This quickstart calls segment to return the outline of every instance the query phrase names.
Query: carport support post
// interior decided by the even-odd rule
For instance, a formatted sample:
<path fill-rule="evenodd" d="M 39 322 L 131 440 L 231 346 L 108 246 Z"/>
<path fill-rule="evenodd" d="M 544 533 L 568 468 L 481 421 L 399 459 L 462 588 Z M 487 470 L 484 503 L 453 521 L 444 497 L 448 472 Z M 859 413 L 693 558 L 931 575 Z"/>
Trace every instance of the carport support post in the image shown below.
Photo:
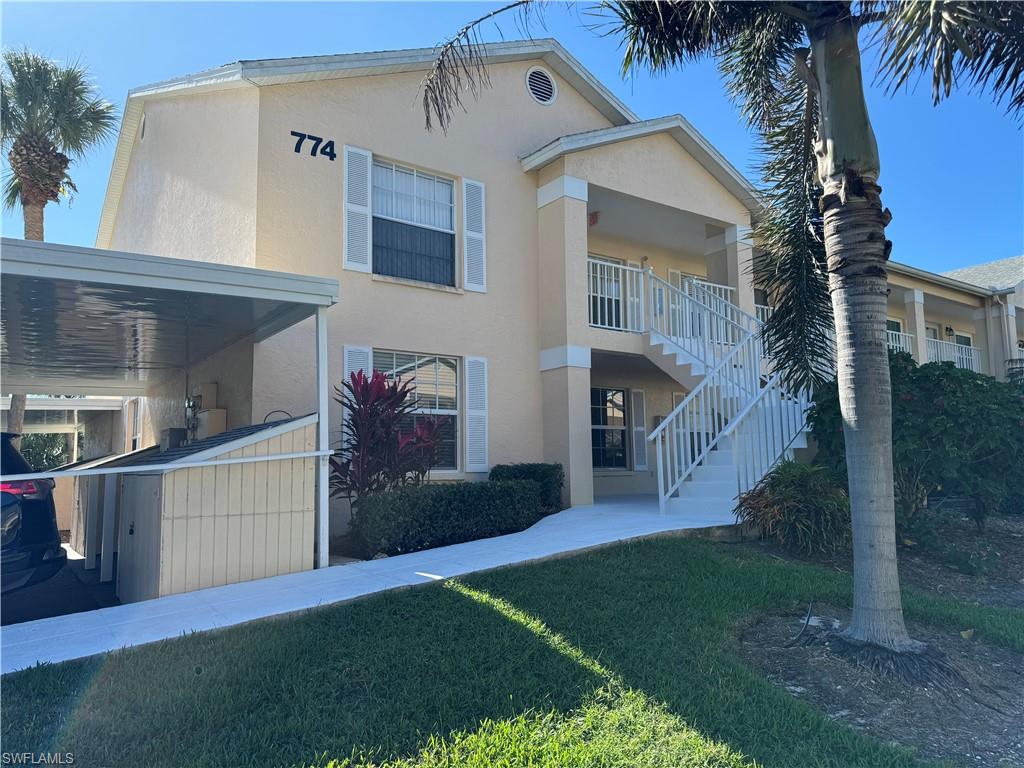
<path fill-rule="evenodd" d="M 317 451 L 325 453 L 328 449 L 328 361 L 326 337 L 327 321 L 327 307 L 319 306 L 316 312 L 316 376 L 317 398 Z M 329 495 L 329 463 L 327 454 L 323 453 L 317 459 L 317 492 L 316 513 L 317 517 L 316 568 L 329 567 L 329 538 L 330 534 Z"/>
<path fill-rule="evenodd" d="M 113 578 L 113 564 L 116 528 L 116 514 L 117 510 L 120 475 L 116 474 L 109 474 L 102 477 L 104 485 L 100 561 L 100 582 L 111 582 Z"/>

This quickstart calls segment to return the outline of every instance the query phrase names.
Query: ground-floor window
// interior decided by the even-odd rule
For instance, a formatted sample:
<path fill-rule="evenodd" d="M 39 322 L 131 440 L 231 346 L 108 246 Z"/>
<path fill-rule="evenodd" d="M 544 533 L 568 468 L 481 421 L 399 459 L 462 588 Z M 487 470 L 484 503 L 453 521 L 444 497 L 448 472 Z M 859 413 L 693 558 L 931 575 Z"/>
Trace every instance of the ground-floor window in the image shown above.
<path fill-rule="evenodd" d="M 628 432 L 626 398 L 626 389 L 596 387 L 591 389 L 592 462 L 594 468 L 607 469 L 629 469 L 628 444 Z"/>
<path fill-rule="evenodd" d="M 458 470 L 459 425 L 458 421 L 459 393 L 458 358 L 374 349 L 373 354 L 373 368 L 384 373 L 389 377 L 411 382 L 417 407 L 408 427 L 411 428 L 416 420 L 428 416 L 444 416 L 441 428 L 436 470 Z"/>

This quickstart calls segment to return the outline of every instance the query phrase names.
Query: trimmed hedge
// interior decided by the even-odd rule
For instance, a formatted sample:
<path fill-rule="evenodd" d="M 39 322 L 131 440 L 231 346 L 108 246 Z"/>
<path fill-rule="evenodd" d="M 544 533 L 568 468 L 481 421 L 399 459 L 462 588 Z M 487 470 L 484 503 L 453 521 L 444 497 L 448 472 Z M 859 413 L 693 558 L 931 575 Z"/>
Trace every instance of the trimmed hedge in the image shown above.
<path fill-rule="evenodd" d="M 510 533 L 526 529 L 545 516 L 538 483 L 527 480 L 514 480 L 410 486 L 368 495 L 358 500 L 351 523 L 351 531 L 368 558 L 381 553 L 390 556 Z"/>
<path fill-rule="evenodd" d="M 564 508 L 562 502 L 562 489 L 564 481 L 564 473 L 562 465 L 558 463 L 519 463 L 494 465 L 490 472 L 489 479 L 493 481 L 524 480 L 531 480 L 537 482 L 540 487 L 541 503 L 550 512 L 555 512 Z"/>

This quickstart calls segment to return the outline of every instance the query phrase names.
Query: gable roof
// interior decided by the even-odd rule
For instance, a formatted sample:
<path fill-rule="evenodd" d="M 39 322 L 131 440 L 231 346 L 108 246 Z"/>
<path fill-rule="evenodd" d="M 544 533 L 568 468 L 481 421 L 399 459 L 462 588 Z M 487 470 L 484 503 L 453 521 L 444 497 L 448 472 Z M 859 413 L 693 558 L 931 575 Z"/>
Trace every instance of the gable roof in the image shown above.
<path fill-rule="evenodd" d="M 1012 288 L 1024 280 L 1024 254 L 1008 258 L 943 272 L 945 276 L 982 287 L 997 290 Z"/>
<path fill-rule="evenodd" d="M 108 248 L 131 154 L 146 102 L 155 99 L 249 87 L 422 71 L 430 70 L 437 53 L 436 47 L 404 50 L 258 60 L 243 60 L 212 69 L 133 89 L 128 93 L 96 238 L 96 247 Z M 555 39 L 535 39 L 484 44 L 485 56 L 488 64 L 538 59 L 563 78 L 615 126 L 638 122 L 638 117 L 605 86 L 590 73 Z"/>
<path fill-rule="evenodd" d="M 680 115 L 676 114 L 612 127 L 565 135 L 520 158 L 524 171 L 536 170 L 567 154 L 661 133 L 668 133 L 721 184 L 755 215 L 763 209 L 757 190 L 753 184 L 729 162 L 696 128 Z"/>

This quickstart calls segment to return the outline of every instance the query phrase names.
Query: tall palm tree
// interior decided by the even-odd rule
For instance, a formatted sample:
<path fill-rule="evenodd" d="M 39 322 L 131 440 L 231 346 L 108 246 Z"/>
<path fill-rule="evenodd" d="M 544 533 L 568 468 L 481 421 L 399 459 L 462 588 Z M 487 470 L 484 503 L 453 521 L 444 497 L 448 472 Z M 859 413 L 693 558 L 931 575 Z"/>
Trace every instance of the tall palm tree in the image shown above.
<path fill-rule="evenodd" d="M 881 203 L 879 155 L 863 90 L 860 45 L 864 28 L 872 28 L 881 50 L 879 77 L 896 90 L 921 73 L 931 78 L 933 101 L 938 102 L 960 84 L 988 90 L 1017 116 L 1024 114 L 1024 5 L 1012 2 L 718 2 L 627 2 L 606 0 L 595 9 L 611 21 L 608 34 L 619 39 L 624 49 L 623 74 L 642 68 L 660 72 L 705 56 L 715 57 L 742 114 L 761 137 L 765 210 L 754 225 L 754 241 L 764 252 L 755 267 L 778 306 L 763 334 L 792 384 L 819 382 L 833 352 L 831 338 L 834 323 L 854 536 L 854 608 L 845 638 L 858 647 L 897 653 L 923 651 L 923 645 L 909 637 L 903 619 L 896 561 L 893 484 L 890 386 L 885 331 L 887 284 L 886 264 L 891 246 L 884 233 L 891 214 Z M 478 28 L 492 13 L 462 28 L 442 46 L 422 91 L 427 124 L 448 128 L 466 92 L 475 97 L 488 82 Z M 501 8 L 531 13 L 537 4 L 528 0 Z"/>
<path fill-rule="evenodd" d="M 44 207 L 77 190 L 68 173 L 71 162 L 112 135 L 117 124 L 114 106 L 99 97 L 84 68 L 76 64 L 61 65 L 29 50 L 3 51 L 4 66 L 0 82 L 0 145 L 7 154 L 10 170 L 3 187 L 4 208 L 13 208 L 20 203 L 23 213 L 25 239 L 44 240 Z M 20 433 L 24 417 L 25 395 L 13 395 L 11 401 L 7 429 Z"/>

